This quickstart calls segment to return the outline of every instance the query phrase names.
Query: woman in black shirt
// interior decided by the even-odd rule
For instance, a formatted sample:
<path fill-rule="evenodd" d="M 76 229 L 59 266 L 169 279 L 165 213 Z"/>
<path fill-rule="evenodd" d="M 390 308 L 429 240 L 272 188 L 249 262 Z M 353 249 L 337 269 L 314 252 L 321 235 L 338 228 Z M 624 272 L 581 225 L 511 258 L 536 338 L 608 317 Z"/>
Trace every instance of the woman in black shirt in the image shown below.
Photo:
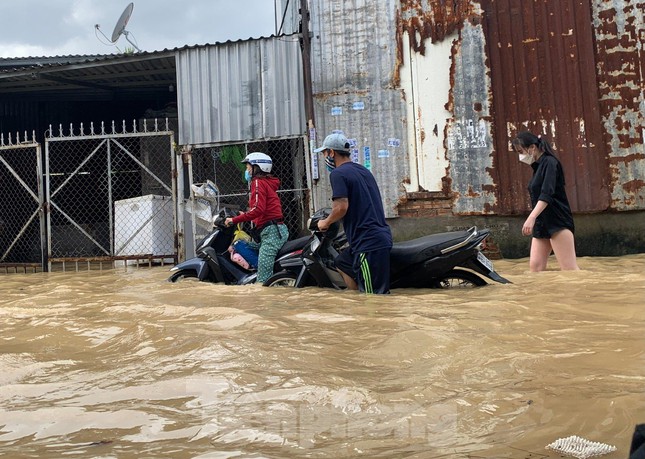
<path fill-rule="evenodd" d="M 530 254 L 530 271 L 535 272 L 546 270 L 548 257 L 553 251 L 562 270 L 578 270 L 575 250 L 573 217 L 565 191 L 564 173 L 561 165 L 548 142 L 527 131 L 519 133 L 512 143 L 515 150 L 519 155 L 519 160 L 532 166 L 534 173 L 528 187 L 533 209 L 523 225 L 522 232 L 525 236 L 532 235 Z"/>

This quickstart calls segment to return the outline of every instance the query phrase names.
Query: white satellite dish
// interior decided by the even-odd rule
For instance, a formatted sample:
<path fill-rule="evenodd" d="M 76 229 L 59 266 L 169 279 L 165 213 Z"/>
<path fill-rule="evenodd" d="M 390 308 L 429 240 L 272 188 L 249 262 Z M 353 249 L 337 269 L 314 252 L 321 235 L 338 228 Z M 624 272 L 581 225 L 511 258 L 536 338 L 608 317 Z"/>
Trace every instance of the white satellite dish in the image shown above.
<path fill-rule="evenodd" d="M 131 16 L 133 10 L 134 4 L 130 3 L 131 4 L 127 5 L 117 22 L 113 31 L 111 38 L 112 43 L 115 43 L 122 34 L 125 34 L 127 40 L 127 32 L 125 28 Z"/>
<path fill-rule="evenodd" d="M 134 7 L 134 3 L 130 3 L 124 10 L 118 20 L 115 26 L 112 34 L 110 40 L 113 44 L 117 42 L 121 35 L 124 35 L 127 41 L 133 46 L 136 51 L 141 51 L 138 47 L 129 37 L 129 33 L 126 29 L 127 24 L 131 16 Z M 107 39 L 103 33 L 99 28 L 100 26 L 96 23 L 95 28 Z"/>

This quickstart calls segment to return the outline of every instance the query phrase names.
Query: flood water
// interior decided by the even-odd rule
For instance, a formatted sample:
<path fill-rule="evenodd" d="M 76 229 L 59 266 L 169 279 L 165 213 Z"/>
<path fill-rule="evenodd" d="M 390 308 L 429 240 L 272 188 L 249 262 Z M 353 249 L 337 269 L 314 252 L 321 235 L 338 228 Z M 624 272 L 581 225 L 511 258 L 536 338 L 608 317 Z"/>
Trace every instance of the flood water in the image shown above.
<path fill-rule="evenodd" d="M 496 260 L 495 268 L 514 283 L 471 290 L 396 290 L 388 297 L 327 290 L 223 286 L 193 282 L 167 284 L 168 267 L 76 273 L 13 274 L 0 276 L 0 457 L 53 457 L 301 458 L 365 457 L 370 458 L 538 458 L 563 457 L 544 447 L 559 438 L 575 435 L 618 447 L 605 458 L 627 458 L 634 426 L 645 421 L 645 258 L 644 254 L 612 258 L 579 258 L 581 272 L 528 273 L 528 260 Z"/>

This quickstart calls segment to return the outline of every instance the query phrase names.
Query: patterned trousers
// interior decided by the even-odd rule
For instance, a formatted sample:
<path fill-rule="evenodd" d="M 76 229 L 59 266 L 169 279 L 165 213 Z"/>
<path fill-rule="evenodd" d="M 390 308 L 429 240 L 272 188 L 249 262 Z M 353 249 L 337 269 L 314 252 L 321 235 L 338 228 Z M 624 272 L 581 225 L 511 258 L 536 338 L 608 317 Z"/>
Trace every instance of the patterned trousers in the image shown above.
<path fill-rule="evenodd" d="M 260 235 L 261 239 L 261 243 L 250 242 L 249 246 L 259 251 L 258 260 L 257 279 L 256 283 L 262 284 L 273 275 L 273 268 L 277 254 L 287 240 L 289 235 L 287 227 L 283 224 L 270 224 L 261 231 Z"/>

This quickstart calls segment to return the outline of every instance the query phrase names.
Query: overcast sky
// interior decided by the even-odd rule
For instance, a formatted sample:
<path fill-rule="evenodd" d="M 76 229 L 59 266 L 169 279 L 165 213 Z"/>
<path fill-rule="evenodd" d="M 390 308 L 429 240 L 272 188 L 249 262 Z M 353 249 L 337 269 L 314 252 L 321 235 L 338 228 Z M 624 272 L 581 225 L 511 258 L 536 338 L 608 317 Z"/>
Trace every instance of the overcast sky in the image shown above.
<path fill-rule="evenodd" d="M 98 32 L 94 25 L 99 24 L 101 30 L 109 39 L 119 18 L 130 1 L 124 0 L 0 0 L 0 57 L 48 56 L 119 53 L 131 46 L 123 35 L 116 41 L 116 47 Z M 268 36 L 275 34 L 274 0 L 135 0 L 131 17 L 126 28 L 130 33 L 129 37 L 143 51 L 152 51 L 194 45 Z"/>

